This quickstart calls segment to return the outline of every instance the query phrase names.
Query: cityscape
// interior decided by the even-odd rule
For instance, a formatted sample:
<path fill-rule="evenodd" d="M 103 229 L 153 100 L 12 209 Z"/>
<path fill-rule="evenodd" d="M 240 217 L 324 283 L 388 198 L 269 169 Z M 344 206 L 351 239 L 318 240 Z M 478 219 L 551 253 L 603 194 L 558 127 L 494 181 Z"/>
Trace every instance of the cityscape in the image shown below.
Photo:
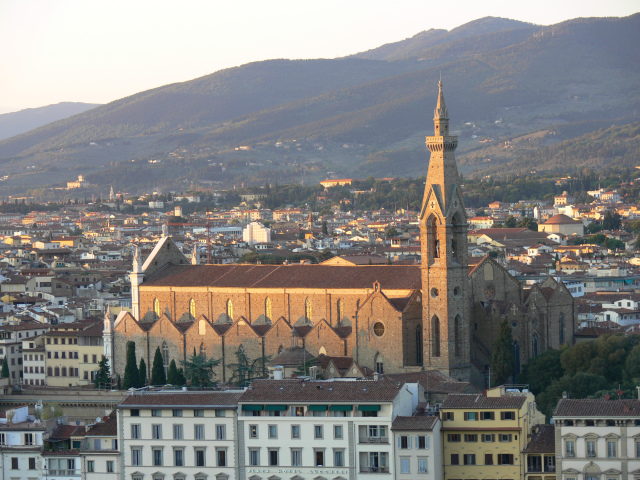
<path fill-rule="evenodd" d="M 536 480 L 640 480 L 640 161 L 637 148 L 637 65 L 622 72 L 616 85 L 601 87 L 596 75 L 585 80 L 584 92 L 546 103 L 511 92 L 523 106 L 499 106 L 486 117 L 473 112 L 487 108 L 487 98 L 469 106 L 474 84 L 452 68 L 432 82 L 440 60 L 461 61 L 465 71 L 482 71 L 481 62 L 465 63 L 489 45 L 503 56 L 506 44 L 521 53 L 542 42 L 562 42 L 617 29 L 622 38 L 637 34 L 638 13 L 625 17 L 573 19 L 547 27 L 491 16 L 452 30 L 433 30 L 358 55 L 360 59 L 313 70 L 321 90 L 332 75 L 353 79 L 367 70 L 378 93 L 401 89 L 416 71 L 423 80 L 419 94 L 374 107 L 348 107 L 366 96 L 359 85 L 288 104 L 283 91 L 271 86 L 276 103 L 258 98 L 265 67 L 276 77 L 291 68 L 287 86 L 298 78 L 289 64 L 241 66 L 212 74 L 234 120 L 221 120 L 213 131 L 193 109 L 222 105 L 180 94 L 166 104 L 191 118 L 174 133 L 163 130 L 174 121 L 158 104 L 121 103 L 69 105 L 42 125 L 23 126 L 13 113 L 0 115 L 0 135 L 8 124 L 14 131 L 0 142 L 0 385 L 0 469 L 5 480 L 353 480 L 357 479 Z M 416 42 L 433 42 L 416 61 L 428 63 L 427 51 L 439 59 L 424 72 L 411 65 Z M 502 70 L 492 91 L 504 96 L 511 78 Z M 142 128 L 145 108 L 162 120 L 154 128 Z M 256 83 L 241 94 L 230 88 L 251 77 L 253 67 Z M 114 113 L 127 122 L 107 127 L 99 115 Z M 405 114 L 425 99 L 429 107 L 413 119 Z"/>

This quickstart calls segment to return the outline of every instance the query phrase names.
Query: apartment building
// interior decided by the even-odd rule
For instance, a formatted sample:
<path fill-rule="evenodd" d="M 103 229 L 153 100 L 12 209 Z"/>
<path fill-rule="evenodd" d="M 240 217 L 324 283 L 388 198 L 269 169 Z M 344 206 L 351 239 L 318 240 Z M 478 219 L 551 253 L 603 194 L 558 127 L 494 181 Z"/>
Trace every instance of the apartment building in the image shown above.
<path fill-rule="evenodd" d="M 2 361 L 6 355 L 9 369 L 9 377 L 12 383 L 18 384 L 21 381 L 23 373 L 23 357 L 22 348 L 24 339 L 31 338 L 44 333 L 49 329 L 49 325 L 41 324 L 34 321 L 24 321 L 18 324 L 4 325 L 0 326 L 0 358 Z"/>
<path fill-rule="evenodd" d="M 238 461 L 235 454 L 238 434 L 235 430 L 238 401 L 241 391 L 157 392 L 135 392 L 126 397 L 117 408 L 118 444 L 122 453 L 121 477 L 130 480 L 225 480 L 237 478 L 235 471 Z"/>
<path fill-rule="evenodd" d="M 38 336 L 30 337 L 22 340 L 22 355 L 23 385 L 45 385 L 45 359 L 44 336 L 39 334 Z"/>
<path fill-rule="evenodd" d="M 548 425 L 537 425 L 532 428 L 532 434 L 529 442 L 523 451 L 525 458 L 525 464 L 526 466 L 524 480 L 556 480 L 555 434 L 554 425 Z"/>
<path fill-rule="evenodd" d="M 116 409 L 108 416 L 103 418 L 100 422 L 88 427 L 80 452 L 82 470 L 84 473 L 84 480 L 117 480 L 120 476 L 122 469 L 120 452 L 118 448 Z"/>
<path fill-rule="evenodd" d="M 440 436 L 441 422 L 439 417 L 421 414 L 420 410 L 413 416 L 397 416 L 392 423 L 393 443 L 395 447 L 395 456 L 394 460 L 397 480 L 431 479 L 436 480 L 442 479 L 442 445 Z"/>
<path fill-rule="evenodd" d="M 544 423 L 544 415 L 537 410 L 534 395 L 526 391 L 501 386 L 489 390 L 484 394 L 449 395 L 442 404 L 441 409 L 443 449 L 443 478 L 448 480 L 488 478 L 515 479 L 523 478 L 525 471 L 522 452 L 527 444 L 527 438 L 533 425 Z"/>
<path fill-rule="evenodd" d="M 557 462 L 557 480 L 637 480 L 640 476 L 640 400 L 571 399 L 563 398 L 557 404 L 553 417 L 555 426 L 555 443 Z"/>
<path fill-rule="evenodd" d="M 395 478 L 394 455 L 391 427 L 396 416 L 411 416 L 417 404 L 420 386 L 387 380 L 369 381 L 356 380 L 340 381 L 303 381 L 297 380 L 256 380 L 238 401 L 238 478 L 253 479 L 282 477 L 309 480 L 320 478 L 342 479 Z"/>
<path fill-rule="evenodd" d="M 46 431 L 45 423 L 30 421 L 28 417 L 27 406 L 6 410 L 0 421 L 0 469 L 5 480 L 30 480 L 42 478 L 44 465 L 41 454 L 43 446 L 43 437 Z"/>

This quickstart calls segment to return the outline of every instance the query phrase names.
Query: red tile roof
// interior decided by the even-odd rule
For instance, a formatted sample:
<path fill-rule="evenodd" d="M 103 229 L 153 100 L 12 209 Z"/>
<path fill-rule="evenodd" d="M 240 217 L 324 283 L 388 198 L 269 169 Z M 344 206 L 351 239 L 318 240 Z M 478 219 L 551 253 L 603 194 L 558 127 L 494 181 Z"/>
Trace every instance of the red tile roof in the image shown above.
<path fill-rule="evenodd" d="M 391 430 L 400 430 L 423 431 L 431 431 L 438 421 L 439 417 L 433 416 L 398 416 L 394 419 Z"/>
<path fill-rule="evenodd" d="M 544 425 L 538 425 L 534 427 L 534 432 L 531 439 L 523 451 L 523 453 L 555 453 L 555 429 L 554 425 L 542 424 Z"/>
<path fill-rule="evenodd" d="M 640 417 L 640 400 L 631 399 L 617 400 L 591 399 L 563 399 L 559 400 L 554 412 L 554 417 L 592 417 L 596 416 L 601 417 Z"/>
<path fill-rule="evenodd" d="M 479 394 L 454 394 L 448 396 L 442 404 L 441 409 L 495 409 L 499 408 L 506 409 L 518 409 L 522 407 L 526 400 L 526 396 L 514 396 L 489 397 Z"/>
<path fill-rule="evenodd" d="M 153 407 L 191 407 L 210 408 L 223 406 L 228 407 L 232 407 L 236 405 L 241 394 L 240 392 L 227 392 L 217 391 L 195 392 L 181 392 L 183 391 L 169 392 L 145 392 L 127 396 L 118 406 L 118 408 Z"/>

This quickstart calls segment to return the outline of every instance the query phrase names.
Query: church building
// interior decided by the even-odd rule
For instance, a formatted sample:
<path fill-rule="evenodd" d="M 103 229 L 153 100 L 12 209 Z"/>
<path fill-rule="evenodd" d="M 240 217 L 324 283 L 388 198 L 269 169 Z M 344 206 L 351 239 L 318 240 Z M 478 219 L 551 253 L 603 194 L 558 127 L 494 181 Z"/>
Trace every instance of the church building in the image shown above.
<path fill-rule="evenodd" d="M 360 365 L 380 374 L 438 370 L 458 380 L 483 384 L 482 372 L 491 361 L 491 348 L 501 322 L 506 321 L 512 328 L 517 367 L 545 350 L 573 343 L 577 317 L 574 301 L 566 287 L 551 278 L 540 284 L 524 285 L 488 256 L 470 270 L 468 265 L 467 236 L 468 226 L 455 156 L 458 138 L 450 133 L 448 113 L 440 81 L 434 120 L 435 133 L 425 139 L 431 155 L 420 218 L 422 264 L 413 266 L 377 265 L 270 265 L 237 264 L 217 265 L 191 264 L 168 235 L 163 237 L 144 262 L 136 252 L 131 279 L 133 314 L 121 312 L 116 319 L 107 314 L 104 322 L 105 351 L 114 372 L 123 375 L 128 342 L 135 342 L 138 363 L 142 357 L 150 370 L 157 347 L 161 350 L 166 370 L 173 358 L 178 365 L 196 352 L 221 361 L 215 375 L 218 382 L 230 381 L 240 351 L 250 362 L 263 357 L 273 358 L 284 349 L 300 345 L 313 355 L 350 356 Z"/>

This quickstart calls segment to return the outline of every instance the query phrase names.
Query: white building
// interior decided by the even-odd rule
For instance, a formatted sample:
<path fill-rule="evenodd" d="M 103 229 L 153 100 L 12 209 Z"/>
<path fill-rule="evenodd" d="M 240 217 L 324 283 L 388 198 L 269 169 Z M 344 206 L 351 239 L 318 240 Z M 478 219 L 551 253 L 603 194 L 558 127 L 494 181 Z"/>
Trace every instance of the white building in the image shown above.
<path fill-rule="evenodd" d="M 557 476 L 561 480 L 592 480 L 596 479 L 637 480 L 640 476 L 640 400 L 569 399 L 563 398 L 558 403 L 554 412 Z"/>
<path fill-rule="evenodd" d="M 368 381 L 359 380 L 337 381 L 255 380 L 239 400 L 238 415 L 238 438 L 239 478 L 253 480 L 275 478 L 306 480 L 329 478 L 334 480 L 359 479 L 394 479 L 397 471 L 394 461 L 394 446 L 391 433 L 392 422 L 398 415 L 407 416 L 412 414 L 417 404 L 420 387 L 416 384 L 404 384 L 390 380 Z"/>
<path fill-rule="evenodd" d="M 122 471 L 121 458 L 121 454 L 118 448 L 116 411 L 115 410 L 109 415 L 88 429 L 80 451 L 82 470 L 84 474 L 83 480 L 116 480 L 120 478 L 120 472 Z"/>
<path fill-rule="evenodd" d="M 243 241 L 247 242 L 250 246 L 256 243 L 270 243 L 271 239 L 271 232 L 270 228 L 266 227 L 262 224 L 258 222 L 252 222 L 247 225 L 243 231 Z"/>
<path fill-rule="evenodd" d="M 126 397 L 117 408 L 118 430 L 118 442 L 122 455 L 121 478 L 129 480 L 226 480 L 235 478 L 235 466 L 238 461 L 235 454 L 237 404 L 241 391 L 215 391 L 162 391 L 158 392 L 137 392 Z"/>
<path fill-rule="evenodd" d="M 29 480 L 42 478 L 44 465 L 41 453 L 43 446 L 43 435 L 46 429 L 44 423 L 37 423 L 28 420 L 27 406 L 6 410 L 4 418 L 0 418 L 0 458 L 1 462 L 0 469 L 5 480 Z"/>
<path fill-rule="evenodd" d="M 396 479 L 401 480 L 412 480 L 417 478 L 438 480 L 443 478 L 442 455 L 442 445 L 440 438 L 441 421 L 439 417 L 433 416 L 415 415 L 417 416 L 397 416 L 393 422 L 392 430 L 394 438 Z"/>

